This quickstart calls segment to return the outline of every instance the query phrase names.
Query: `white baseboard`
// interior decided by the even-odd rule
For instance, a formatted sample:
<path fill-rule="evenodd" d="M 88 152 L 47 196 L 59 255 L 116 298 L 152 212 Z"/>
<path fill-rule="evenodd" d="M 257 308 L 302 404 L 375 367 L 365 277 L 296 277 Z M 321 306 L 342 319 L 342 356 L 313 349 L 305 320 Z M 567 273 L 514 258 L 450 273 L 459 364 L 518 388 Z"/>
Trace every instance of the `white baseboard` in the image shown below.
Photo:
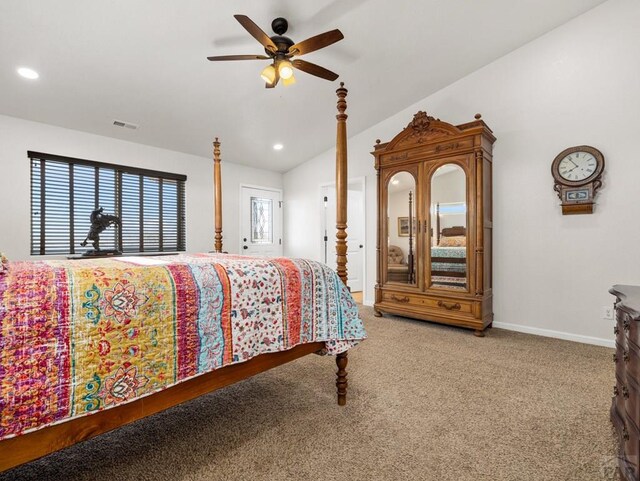
<path fill-rule="evenodd" d="M 497 328 L 531 334 L 546 337 L 548 337 L 577 342 L 613 348 L 615 348 L 615 339 L 606 339 L 588 336 L 574 334 L 546 329 L 501 322 L 494 322 L 493 326 Z"/>
<path fill-rule="evenodd" d="M 493 322 L 493 326 L 497 328 L 530 334 L 582 343 L 607 347 L 615 348 L 615 339 L 606 339 L 569 333 L 558 331 L 515 324 L 500 322 Z M 363 305 L 372 307 L 374 303 L 371 299 L 363 299 Z"/>

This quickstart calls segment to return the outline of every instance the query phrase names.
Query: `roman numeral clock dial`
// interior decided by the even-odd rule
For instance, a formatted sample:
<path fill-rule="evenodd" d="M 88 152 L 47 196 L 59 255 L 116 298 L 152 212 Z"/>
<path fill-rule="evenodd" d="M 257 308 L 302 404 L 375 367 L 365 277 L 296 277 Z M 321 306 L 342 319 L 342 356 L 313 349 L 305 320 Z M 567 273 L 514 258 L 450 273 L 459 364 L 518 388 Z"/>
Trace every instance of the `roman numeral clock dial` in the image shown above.
<path fill-rule="evenodd" d="M 601 178 L 604 170 L 604 157 L 600 151 L 590 146 L 579 146 L 566 149 L 557 156 L 552 163 L 551 170 L 554 180 L 554 189 L 557 193 L 561 201 L 563 214 L 584 214 L 593 212 L 595 194 L 602 184 Z"/>

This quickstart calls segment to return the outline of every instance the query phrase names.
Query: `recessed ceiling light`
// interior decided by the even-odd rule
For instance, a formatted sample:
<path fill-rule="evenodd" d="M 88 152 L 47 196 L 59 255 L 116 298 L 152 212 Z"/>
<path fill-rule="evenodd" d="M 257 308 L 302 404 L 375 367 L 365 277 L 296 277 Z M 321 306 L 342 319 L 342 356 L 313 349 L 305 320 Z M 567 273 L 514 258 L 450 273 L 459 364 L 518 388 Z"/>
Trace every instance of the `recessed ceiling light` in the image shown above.
<path fill-rule="evenodd" d="M 39 74 L 34 70 L 26 67 L 21 67 L 17 69 L 18 74 L 23 77 L 31 80 L 39 78 Z"/>
<path fill-rule="evenodd" d="M 281 143 L 277 143 L 273 145 L 273 149 L 276 150 L 282 150 L 284 146 Z"/>

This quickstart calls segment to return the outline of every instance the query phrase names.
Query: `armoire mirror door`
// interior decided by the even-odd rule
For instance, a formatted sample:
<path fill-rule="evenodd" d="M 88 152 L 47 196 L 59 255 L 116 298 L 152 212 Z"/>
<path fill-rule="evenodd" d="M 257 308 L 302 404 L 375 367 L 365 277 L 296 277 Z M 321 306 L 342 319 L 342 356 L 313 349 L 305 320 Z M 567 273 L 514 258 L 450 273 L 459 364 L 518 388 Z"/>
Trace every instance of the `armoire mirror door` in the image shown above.
<path fill-rule="evenodd" d="M 447 163 L 437 168 L 431 175 L 429 190 L 429 199 L 430 233 L 428 241 L 430 248 L 429 272 L 430 278 L 427 283 L 432 288 L 467 291 L 469 284 L 468 276 L 469 271 L 467 250 L 468 226 L 467 191 L 467 181 L 464 169 L 456 163 Z"/>
<path fill-rule="evenodd" d="M 406 170 L 395 173 L 389 178 L 386 191 L 386 198 L 387 226 L 386 231 L 387 237 L 385 245 L 386 257 L 386 282 L 408 285 L 417 285 L 417 257 L 416 182 L 414 175 Z"/>

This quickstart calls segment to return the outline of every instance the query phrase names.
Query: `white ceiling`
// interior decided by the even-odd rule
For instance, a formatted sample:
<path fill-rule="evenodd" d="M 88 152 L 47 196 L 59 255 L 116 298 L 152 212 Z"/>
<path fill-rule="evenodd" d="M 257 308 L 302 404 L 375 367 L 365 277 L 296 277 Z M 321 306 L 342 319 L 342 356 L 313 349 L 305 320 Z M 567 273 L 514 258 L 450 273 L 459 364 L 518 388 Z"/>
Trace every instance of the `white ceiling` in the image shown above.
<path fill-rule="evenodd" d="M 1 0 L 0 5 L 0 113 L 188 153 L 210 157 L 213 136 L 221 137 L 223 160 L 279 171 L 286 171 L 335 145 L 335 90 L 343 80 L 349 90 L 349 135 L 359 132 L 599 4 L 604 0 L 351 0 L 182 0 L 55 0 Z M 207 62 L 209 55 L 263 54 L 262 47 L 232 18 L 236 12 L 248 15 L 271 36 L 270 21 L 279 15 L 289 19 L 289 35 L 295 42 L 334 28 L 340 28 L 346 39 L 303 58 L 341 74 L 333 84 L 298 71 L 296 86 L 265 89 L 259 75 L 267 61 Z M 26 81 L 14 72 L 18 66 L 29 66 L 40 72 L 40 80 Z M 113 118 L 141 125 L 136 131 L 111 126 Z M 286 147 L 277 153 L 271 145 L 281 141 Z"/>

